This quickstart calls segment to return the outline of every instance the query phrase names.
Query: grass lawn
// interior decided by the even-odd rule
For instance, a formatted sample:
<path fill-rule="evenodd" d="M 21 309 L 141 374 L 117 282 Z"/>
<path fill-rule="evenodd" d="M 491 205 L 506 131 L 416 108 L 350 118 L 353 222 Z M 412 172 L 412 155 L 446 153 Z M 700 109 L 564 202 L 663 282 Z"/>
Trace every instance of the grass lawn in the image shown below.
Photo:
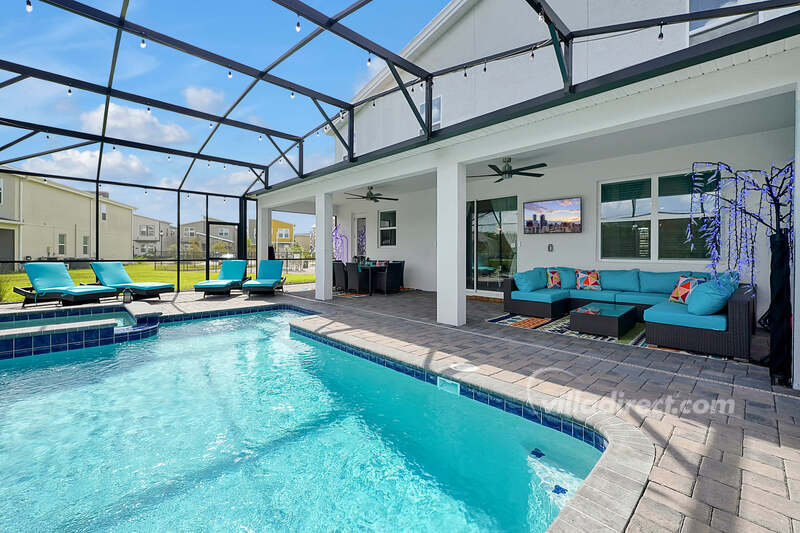
<path fill-rule="evenodd" d="M 142 282 L 147 281 L 177 284 L 177 275 L 174 264 L 155 265 L 151 263 L 132 263 L 124 266 L 134 282 Z M 22 301 L 23 297 L 12 292 L 14 286 L 30 286 L 30 282 L 24 271 L 8 274 L 0 274 L 0 301 L 7 302 Z M 191 290 L 196 282 L 205 280 L 205 272 L 202 268 L 198 270 L 181 270 L 181 290 Z M 91 269 L 75 269 L 70 271 L 71 278 L 78 284 L 83 283 L 95 283 L 95 277 Z M 287 273 L 287 284 L 294 283 L 309 283 L 315 280 L 314 274 L 307 274 Z M 216 271 L 211 271 L 211 279 L 216 278 Z M 249 276 L 254 277 L 254 270 Z"/>

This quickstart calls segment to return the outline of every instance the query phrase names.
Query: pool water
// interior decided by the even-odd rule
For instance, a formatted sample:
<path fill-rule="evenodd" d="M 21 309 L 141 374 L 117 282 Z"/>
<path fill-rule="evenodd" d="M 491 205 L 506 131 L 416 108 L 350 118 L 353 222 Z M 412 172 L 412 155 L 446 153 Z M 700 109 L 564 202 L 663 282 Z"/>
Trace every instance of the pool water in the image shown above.
<path fill-rule="evenodd" d="M 113 319 L 117 321 L 116 327 L 131 326 L 137 324 L 135 319 L 131 314 L 124 312 L 97 313 L 89 315 L 81 315 L 54 317 L 0 322 L 0 331 L 17 328 L 34 327 L 54 325 L 69 324 L 79 322 Z"/>
<path fill-rule="evenodd" d="M 272 312 L 160 326 L 159 336 L 140 341 L 2 361 L 0 371 L 0 531 L 287 531 L 543 531 L 600 457 L 599 451 L 570 437 L 343 352 L 289 333 L 288 321 L 298 315 L 292 312 Z M 552 494 L 555 483 L 567 489 L 566 495 Z M 545 455 L 537 459 L 529 453 L 537 447 Z"/>

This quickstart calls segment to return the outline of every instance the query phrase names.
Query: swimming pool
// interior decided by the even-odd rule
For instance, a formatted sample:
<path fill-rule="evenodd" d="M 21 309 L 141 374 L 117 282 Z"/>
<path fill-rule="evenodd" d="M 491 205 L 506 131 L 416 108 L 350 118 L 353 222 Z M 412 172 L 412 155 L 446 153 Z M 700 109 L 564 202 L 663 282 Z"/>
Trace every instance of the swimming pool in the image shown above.
<path fill-rule="evenodd" d="M 158 335 L 141 341 L 0 361 L 0 530 L 29 531 L 98 530 L 286 530 L 543 531 L 600 457 L 599 451 L 568 436 L 313 341 L 289 333 L 288 323 L 295 312 L 282 311 L 163 325 Z M 567 494 L 552 493 L 556 484 Z"/>
<path fill-rule="evenodd" d="M 135 325 L 136 321 L 130 313 L 123 311 L 116 311 L 91 314 L 36 318 L 29 318 L 13 321 L 0 321 L 0 331 L 18 328 L 65 325 L 82 322 L 110 319 L 116 320 L 117 324 L 115 327 L 123 327 Z"/>

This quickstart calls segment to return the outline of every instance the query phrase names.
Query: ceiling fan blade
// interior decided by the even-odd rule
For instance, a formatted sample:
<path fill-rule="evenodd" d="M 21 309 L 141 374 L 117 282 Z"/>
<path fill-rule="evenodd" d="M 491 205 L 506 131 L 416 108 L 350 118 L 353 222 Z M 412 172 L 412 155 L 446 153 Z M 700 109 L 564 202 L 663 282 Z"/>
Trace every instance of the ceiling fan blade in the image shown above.
<path fill-rule="evenodd" d="M 350 195 L 350 198 L 348 199 L 370 199 L 366 196 L 353 194 L 354 193 L 344 193 Z"/>
<path fill-rule="evenodd" d="M 540 164 L 536 164 L 518 168 L 514 169 L 515 173 L 517 171 L 523 171 L 541 168 L 545 167 L 548 165 L 545 163 L 538 163 Z"/>
<path fill-rule="evenodd" d="M 488 174 L 486 175 L 479 175 L 465 176 L 468 178 L 482 178 L 497 177 L 497 174 Z"/>
<path fill-rule="evenodd" d="M 503 178 L 502 176 L 501 178 L 495 181 L 494 183 L 499 183 L 505 180 L 504 176 Z"/>
<path fill-rule="evenodd" d="M 489 168 L 494 171 L 497 175 L 501 175 L 503 174 L 501 170 L 498 166 L 494 165 L 488 165 Z"/>
<path fill-rule="evenodd" d="M 398 199 L 396 198 L 382 197 L 378 200 L 384 201 L 382 200 L 394 201 L 398 201 Z"/>
<path fill-rule="evenodd" d="M 516 175 L 531 177 L 541 177 L 545 175 L 540 173 L 536 173 L 520 172 L 515 171 L 511 174 Z"/>

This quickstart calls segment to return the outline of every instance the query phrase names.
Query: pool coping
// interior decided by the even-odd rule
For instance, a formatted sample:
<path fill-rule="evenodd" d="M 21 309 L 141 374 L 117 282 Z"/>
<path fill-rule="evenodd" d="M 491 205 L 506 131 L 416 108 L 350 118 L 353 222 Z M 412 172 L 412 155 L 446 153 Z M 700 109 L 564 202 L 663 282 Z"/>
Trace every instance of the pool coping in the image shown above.
<path fill-rule="evenodd" d="M 374 354 L 399 364 L 386 366 L 416 377 L 401 367 L 406 366 L 451 380 L 475 390 L 487 393 L 487 400 L 472 398 L 499 408 L 488 400 L 494 395 L 506 402 L 558 416 L 563 420 L 575 421 L 592 429 L 607 441 L 604 449 L 600 458 L 579 488 L 570 498 L 549 527 L 548 532 L 573 532 L 624 531 L 627 526 L 644 491 L 655 459 L 655 447 L 640 429 L 613 414 L 591 406 L 584 405 L 474 372 L 469 372 L 453 368 L 452 364 L 410 353 L 351 335 L 344 329 L 336 332 L 334 320 L 326 317 L 327 323 L 321 326 L 316 322 L 322 315 L 309 317 L 299 317 L 289 322 L 293 332 L 324 342 L 327 338 L 333 346 L 340 344 L 350 353 L 361 351 Z M 535 421 L 525 414 L 502 409 Z M 553 426 L 538 422 L 557 431 Z"/>

